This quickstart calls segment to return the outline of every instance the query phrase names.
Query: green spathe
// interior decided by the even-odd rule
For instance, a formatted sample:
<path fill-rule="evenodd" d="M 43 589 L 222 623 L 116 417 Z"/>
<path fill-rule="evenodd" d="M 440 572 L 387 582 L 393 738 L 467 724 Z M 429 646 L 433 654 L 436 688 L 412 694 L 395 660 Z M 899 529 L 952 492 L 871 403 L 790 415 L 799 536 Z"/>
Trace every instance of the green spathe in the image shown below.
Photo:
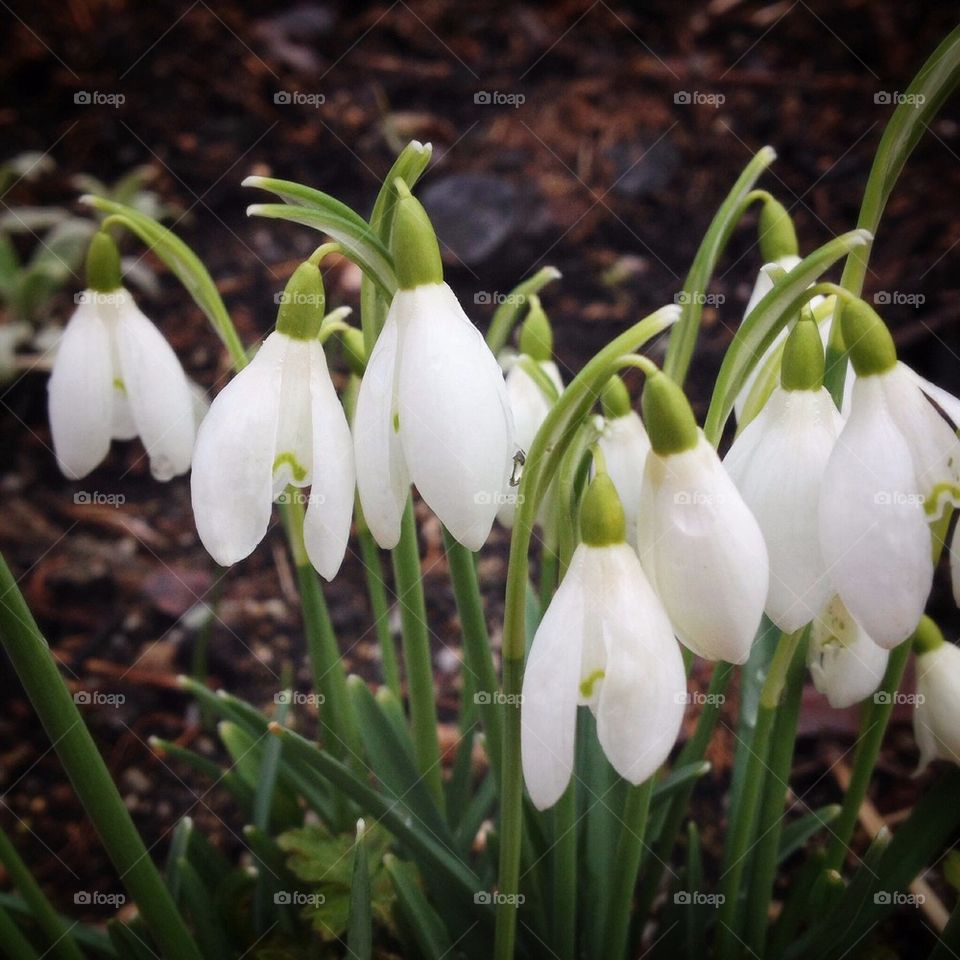
<path fill-rule="evenodd" d="M 945 643 L 945 639 L 938 625 L 929 616 L 924 615 L 918 625 L 913 637 L 914 650 L 918 656 L 934 651 Z"/>
<path fill-rule="evenodd" d="M 399 290 L 410 290 L 420 286 L 443 283 L 443 270 L 438 242 L 430 220 L 423 206 L 410 192 L 403 180 L 397 179 L 396 188 L 400 196 L 396 206 L 390 244 Z"/>
<path fill-rule="evenodd" d="M 584 497 L 580 512 L 581 535 L 584 543 L 595 548 L 618 544 L 625 542 L 626 531 L 625 516 L 621 501 L 614 485 L 608 474 L 600 472 L 591 482 Z"/>
<path fill-rule="evenodd" d="M 643 391 L 642 402 L 643 417 L 652 448 L 657 455 L 664 456 L 679 453 L 697 446 L 699 435 L 696 420 L 689 402 L 679 385 L 663 372 L 657 372 L 648 377 Z"/>
<path fill-rule="evenodd" d="M 553 359 L 553 334 L 551 325 L 538 296 L 532 295 L 528 298 L 529 308 L 528 313 L 522 325 L 519 340 L 520 351 L 538 363 L 544 363 Z"/>
<path fill-rule="evenodd" d="M 849 352 L 851 362 L 857 375 L 861 377 L 886 373 L 896 365 L 897 361 L 896 349 L 888 328 L 876 312 L 861 299 L 843 305 L 841 318 L 843 339 Z"/>
<path fill-rule="evenodd" d="M 350 370 L 355 376 L 362 377 L 366 367 L 366 355 L 362 331 L 354 327 L 350 327 L 341 333 L 341 338 L 344 350 L 344 357 Z"/>
<path fill-rule="evenodd" d="M 601 394 L 601 403 L 604 415 L 608 419 L 617 419 L 627 415 L 632 411 L 632 405 L 630 395 L 622 378 L 618 375 L 613 375 L 604 387 Z"/>
<path fill-rule="evenodd" d="M 823 386 L 825 363 L 823 347 L 818 326 L 814 320 L 808 318 L 798 320 L 785 343 L 781 366 L 781 384 L 783 389 L 791 391 L 817 391 Z"/>
<path fill-rule="evenodd" d="M 120 288 L 122 284 L 120 257 L 117 247 L 112 238 L 105 231 L 99 230 L 92 238 L 86 255 L 86 281 L 88 289 L 101 293 L 110 293 Z"/>
<path fill-rule="evenodd" d="M 785 207 L 778 201 L 770 197 L 762 206 L 759 221 L 759 242 L 762 255 L 765 263 L 776 262 L 787 256 L 797 256 L 799 250 L 795 229 L 791 218 Z"/>
<path fill-rule="evenodd" d="M 307 340 L 314 339 L 318 336 L 324 315 L 325 303 L 325 296 L 322 276 L 319 267 L 308 261 L 299 265 L 290 278 L 282 296 L 277 319 L 277 331 L 294 339 Z"/>

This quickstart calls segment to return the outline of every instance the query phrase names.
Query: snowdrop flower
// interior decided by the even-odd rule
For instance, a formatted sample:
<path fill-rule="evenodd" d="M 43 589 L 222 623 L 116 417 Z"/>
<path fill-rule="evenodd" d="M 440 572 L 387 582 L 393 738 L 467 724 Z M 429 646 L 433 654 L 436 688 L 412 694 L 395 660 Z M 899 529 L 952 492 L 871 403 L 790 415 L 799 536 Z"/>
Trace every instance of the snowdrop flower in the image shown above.
<path fill-rule="evenodd" d="M 769 590 L 765 610 L 770 619 L 784 632 L 793 633 L 814 619 L 828 601 L 832 589 L 819 541 L 818 512 L 823 473 L 844 422 L 823 384 L 824 354 L 817 326 L 813 320 L 801 320 L 795 325 L 785 345 L 781 371 L 781 385 L 776 387 L 758 416 L 748 424 L 734 442 L 723 462 L 763 532 L 770 560 Z"/>
<path fill-rule="evenodd" d="M 407 191 L 397 202 L 392 242 L 399 287 L 369 361 L 359 391 L 354 422 L 358 488 L 364 516 L 377 542 L 386 549 L 397 545 L 402 515 L 412 480 L 423 499 L 460 543 L 475 551 L 480 548 L 489 534 L 515 453 L 512 416 L 503 377 L 494 356 L 444 280 L 438 244 L 423 207 Z"/>
<path fill-rule="evenodd" d="M 956 488 L 960 466 L 960 439 L 924 395 L 924 383 L 898 360 L 888 329 L 868 305 L 860 301 L 843 306 L 843 332 L 857 376 L 849 416 L 824 472 L 819 524 L 822 549 L 834 586 L 853 616 L 876 642 L 889 650 L 907 638 L 918 624 L 932 585 L 931 535 L 926 512 L 938 487 Z"/>
<path fill-rule="evenodd" d="M 650 451 L 650 441 L 639 415 L 632 409 L 629 394 L 620 376 L 613 376 L 605 387 L 601 397 L 605 418 L 602 432 L 598 440 L 598 445 L 603 455 L 607 471 L 616 488 L 624 507 L 627 527 L 627 542 L 636 543 L 637 518 L 640 505 L 642 483 L 647 457 Z"/>
<path fill-rule="evenodd" d="M 304 543 L 310 563 L 328 580 L 334 577 L 341 564 L 349 535 L 355 488 L 352 440 L 344 411 L 334 389 L 318 334 L 324 307 L 323 285 L 318 267 L 308 261 L 298 267 L 289 281 L 279 309 L 277 329 L 268 336 L 254 357 L 215 398 L 198 433 L 192 478 L 192 501 L 198 532 L 205 547 L 217 562 L 226 566 L 247 557 L 264 537 L 269 524 L 273 501 L 281 498 L 289 484 L 299 488 L 311 487 L 304 522 Z"/>
<path fill-rule="evenodd" d="M 88 288 L 78 297 L 79 303 L 62 334 L 48 385 L 51 433 L 58 465 L 67 478 L 78 479 L 87 475 L 106 458 L 112 439 L 129 440 L 139 435 L 148 454 L 152 476 L 164 482 L 189 470 L 195 436 L 194 401 L 186 376 L 172 348 L 149 319 L 137 307 L 128 291 L 122 288 L 118 250 L 108 235 L 99 231 L 92 240 L 87 258 Z"/>
<path fill-rule="evenodd" d="M 842 709 L 858 703 L 875 692 L 883 679 L 890 653 L 876 644 L 849 614 L 839 597 L 834 597 L 812 624 L 808 653 L 808 664 L 815 688 L 825 696 L 832 707 Z"/>
<path fill-rule="evenodd" d="M 598 738 L 607 758 L 620 775 L 635 785 L 647 780 L 666 759 L 679 732 L 686 696 L 685 669 L 668 617 L 647 580 L 633 550 L 624 542 L 625 518 L 610 477 L 601 473 L 593 480 L 584 499 L 581 515 L 583 542 L 576 548 L 567 571 L 536 632 L 525 672 L 522 691 L 521 734 L 522 764 L 527 789 L 538 810 L 552 806 L 565 791 L 573 768 L 577 705 L 588 705 L 596 717 Z"/>
<path fill-rule="evenodd" d="M 746 661 L 761 619 L 768 592 L 769 567 L 767 552 L 759 526 L 718 457 L 697 426 L 692 411 L 681 389 L 667 376 L 658 372 L 647 378 L 641 405 L 652 447 L 645 468 L 637 528 L 637 546 L 643 568 L 668 613 L 678 638 L 693 652 L 705 658 L 739 664 Z"/>
<path fill-rule="evenodd" d="M 932 760 L 941 759 L 960 764 L 960 648 L 945 641 L 939 629 L 929 617 L 923 617 L 915 636 L 917 687 L 917 694 L 913 721 L 915 738 L 920 749 L 920 760 L 914 776 L 919 775 Z"/>
<path fill-rule="evenodd" d="M 528 453 L 536 434 L 563 388 L 563 384 L 558 368 L 552 359 L 553 349 L 552 329 L 537 296 L 531 296 L 529 311 L 521 329 L 519 355 L 500 359 L 505 373 L 506 389 L 514 424 L 514 440 L 517 447 Z M 510 486 L 509 482 L 501 495 L 497 519 L 505 527 L 512 528 L 516 505 L 516 487 Z M 530 373 L 531 367 L 539 370 L 543 378 Z M 551 392 L 544 389 L 548 385 Z"/>

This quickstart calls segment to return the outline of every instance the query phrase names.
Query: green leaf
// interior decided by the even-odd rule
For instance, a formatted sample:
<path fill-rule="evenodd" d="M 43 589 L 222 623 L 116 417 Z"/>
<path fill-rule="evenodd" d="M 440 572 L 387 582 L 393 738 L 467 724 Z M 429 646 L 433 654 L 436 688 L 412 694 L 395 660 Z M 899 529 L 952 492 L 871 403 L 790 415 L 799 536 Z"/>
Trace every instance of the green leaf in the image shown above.
<path fill-rule="evenodd" d="M 778 851 L 778 861 L 782 862 L 788 858 L 794 853 L 802 849 L 810 839 L 836 819 L 842 809 L 839 804 L 831 804 L 818 809 L 794 821 L 783 828 Z"/>
<path fill-rule="evenodd" d="M 155 960 L 156 956 L 151 948 L 145 944 L 142 931 L 134 932 L 133 925 L 111 918 L 107 923 L 107 931 L 112 945 L 117 955 L 125 960 Z"/>
<path fill-rule="evenodd" d="M 187 290 L 208 319 L 228 351 L 235 368 L 239 370 L 248 363 L 248 357 L 213 279 L 197 255 L 174 233 L 155 220 L 132 208 L 102 197 L 87 195 L 80 199 L 96 209 L 110 214 L 102 226 L 120 224 L 133 232 L 165 263 Z"/>
<path fill-rule="evenodd" d="M 735 399 L 746 379 L 788 321 L 810 297 L 810 288 L 828 268 L 845 255 L 869 242 L 870 234 L 866 231 L 854 230 L 833 239 L 816 250 L 776 283 L 743 321 L 725 355 L 715 386 L 704 429 L 705 436 L 715 447 L 718 443 L 726 421 L 732 411 Z"/>
<path fill-rule="evenodd" d="M 194 930 L 205 960 L 229 960 L 233 955 L 229 939 L 213 902 L 211 895 L 194 867 L 184 858 L 180 858 L 179 871 L 185 908 L 194 921 Z"/>
<path fill-rule="evenodd" d="M 353 872 L 350 895 L 350 907 L 347 940 L 350 957 L 359 960 L 370 960 L 372 952 L 372 918 L 371 901 L 372 897 L 369 868 L 365 846 L 365 826 L 362 820 L 358 822 L 354 854 Z"/>
<path fill-rule="evenodd" d="M 487 332 L 486 341 L 491 351 L 496 355 L 504 348 L 528 301 L 529 297 L 538 294 L 549 283 L 561 277 L 560 271 L 551 266 L 545 266 L 532 276 L 517 285 L 496 309 Z"/>
<path fill-rule="evenodd" d="M 394 884 L 399 905 L 423 955 L 431 960 L 442 960 L 451 954 L 453 946 L 443 921 L 426 899 L 418 884 L 415 872 L 410 865 L 388 854 L 385 860 L 386 868 Z"/>
<path fill-rule="evenodd" d="M 772 147 L 764 147 L 750 161 L 719 208 L 702 240 L 684 284 L 683 290 L 679 298 L 682 308 L 681 318 L 671 335 L 663 368 L 664 372 L 682 386 L 698 339 L 704 297 L 720 256 L 743 213 L 751 190 L 762 173 L 777 157 Z"/>

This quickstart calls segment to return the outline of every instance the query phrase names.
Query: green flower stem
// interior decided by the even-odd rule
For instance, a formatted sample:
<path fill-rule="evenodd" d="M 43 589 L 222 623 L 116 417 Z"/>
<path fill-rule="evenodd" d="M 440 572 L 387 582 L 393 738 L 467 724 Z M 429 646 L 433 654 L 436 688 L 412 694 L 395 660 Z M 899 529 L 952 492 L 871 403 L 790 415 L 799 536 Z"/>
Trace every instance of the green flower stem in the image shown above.
<path fill-rule="evenodd" d="M 577 906 L 577 777 L 572 777 L 567 789 L 553 809 L 554 844 L 552 850 L 552 921 L 553 949 L 560 960 L 574 960 L 576 948 Z"/>
<path fill-rule="evenodd" d="M 782 635 L 770 665 L 761 693 L 756 724 L 749 750 L 740 805 L 731 811 L 725 873 L 721 878 L 721 892 L 724 898 L 719 907 L 717 929 L 717 955 L 720 960 L 728 960 L 734 956 L 740 943 L 738 936 L 739 895 L 744 873 L 752 847 L 767 770 L 771 736 L 782 692 L 786 684 L 788 671 L 801 639 L 803 631 L 790 635 Z"/>
<path fill-rule="evenodd" d="M 840 871 L 857 822 L 861 805 L 864 800 L 894 705 L 894 695 L 899 687 L 910 652 L 910 642 L 903 642 L 891 652 L 883 681 L 874 697 L 862 705 L 858 743 L 850 779 L 839 816 L 832 827 L 825 868 Z"/>
<path fill-rule="evenodd" d="M 200 953 L 144 845 L 76 706 L 60 674 L 55 661 L 4 559 L 0 556 L 0 640 L 70 779 L 108 854 L 164 957 L 170 960 L 202 960 Z"/>
<path fill-rule="evenodd" d="M 59 960 L 83 960 L 83 954 L 70 934 L 66 925 L 50 904 L 6 833 L 0 828 L 0 859 L 13 885 L 19 892 L 50 946 L 48 955 Z"/>
<path fill-rule="evenodd" d="M 759 812 L 756 846 L 753 857 L 750 885 L 746 903 L 745 941 L 750 949 L 759 957 L 765 956 L 769 906 L 776 874 L 783 820 L 783 809 L 792 766 L 797 725 L 802 697 L 806 664 L 806 641 L 809 631 L 805 630 L 788 670 L 785 699 L 777 711 L 770 748 L 765 786 Z"/>
<path fill-rule="evenodd" d="M 403 636 L 403 650 L 409 697 L 412 734 L 418 766 L 442 811 L 444 807 L 444 800 L 430 639 L 423 588 L 417 533 L 412 500 L 408 500 L 402 519 L 400 540 L 392 555 L 397 598 L 400 608 Z"/>
<path fill-rule="evenodd" d="M 361 557 L 364 567 L 367 587 L 375 629 L 381 654 L 381 664 L 386 685 L 399 701 L 402 700 L 399 669 L 395 642 L 389 625 L 389 606 L 386 588 L 383 577 L 379 550 L 370 532 L 361 521 L 358 502 L 357 509 L 358 538 Z"/>
<path fill-rule="evenodd" d="M 573 380 L 548 415 L 531 446 L 519 489 L 521 495 L 515 517 L 508 569 L 503 641 L 503 690 L 509 703 L 518 703 L 521 695 L 526 634 L 525 615 L 529 552 L 534 523 L 549 477 L 553 475 L 580 422 L 599 397 L 619 357 L 634 351 L 676 321 L 677 311 L 675 307 L 665 307 L 636 324 L 609 344 L 593 358 Z M 522 779 L 520 749 L 520 711 L 507 705 L 503 737 L 501 776 L 501 830 L 498 892 L 503 895 L 497 909 L 495 956 L 500 960 L 512 960 L 516 935 L 517 912 L 513 897 L 519 892 L 519 872 L 522 837 Z"/>
<path fill-rule="evenodd" d="M 607 924 L 607 942 L 605 956 L 614 960 L 626 956 L 637 875 L 642 857 L 654 780 L 653 776 L 640 786 L 629 786 L 622 817 L 622 824 L 610 899 L 610 914 Z"/>
<path fill-rule="evenodd" d="M 499 775 L 502 732 L 502 720 L 498 705 L 493 702 L 492 694 L 499 689 L 473 554 L 443 528 L 443 540 L 449 567 L 450 578 L 461 623 L 466 669 L 473 681 L 474 691 L 485 693 L 479 704 L 479 711 L 486 739 L 486 748 L 494 775 Z M 469 709 L 468 703 L 463 710 Z"/>
<path fill-rule="evenodd" d="M 559 558 L 558 551 L 549 547 L 545 544 L 542 549 L 540 563 L 539 594 L 541 612 L 545 611 L 551 600 L 558 584 L 559 564 Z"/>
<path fill-rule="evenodd" d="M 313 677 L 314 689 L 323 695 L 324 700 L 319 713 L 325 744 L 333 755 L 353 765 L 361 755 L 362 747 L 358 724 L 347 690 L 345 670 L 319 578 L 308 558 L 303 541 L 304 510 L 291 495 L 280 507 L 293 559 L 300 592 L 305 636 Z"/>

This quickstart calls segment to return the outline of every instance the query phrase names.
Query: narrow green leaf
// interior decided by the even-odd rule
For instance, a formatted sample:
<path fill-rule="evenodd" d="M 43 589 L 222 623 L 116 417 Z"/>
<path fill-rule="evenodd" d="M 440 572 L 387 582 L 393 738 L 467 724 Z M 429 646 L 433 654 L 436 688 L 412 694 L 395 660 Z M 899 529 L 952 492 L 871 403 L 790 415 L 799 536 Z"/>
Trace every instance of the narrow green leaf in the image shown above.
<path fill-rule="evenodd" d="M 117 955 L 125 960 L 156 960 L 152 947 L 145 942 L 142 931 L 135 931 L 133 925 L 111 918 L 107 923 L 107 931 Z"/>
<path fill-rule="evenodd" d="M 193 919 L 196 936 L 202 950 L 205 960 L 229 960 L 233 955 L 229 939 L 215 908 L 211 896 L 194 867 L 186 859 L 182 859 L 179 868 L 186 909 Z"/>
<path fill-rule="evenodd" d="M 498 306 L 491 321 L 486 337 L 487 344 L 495 356 L 505 347 L 514 327 L 519 320 L 530 296 L 538 294 L 547 284 L 561 277 L 560 271 L 551 266 L 545 266 L 532 276 L 518 284 Z"/>
<path fill-rule="evenodd" d="M 785 826 L 780 841 L 778 855 L 778 862 L 782 862 L 804 847 L 808 841 L 837 818 L 842 808 L 839 804 L 831 804 L 815 810 Z"/>
<path fill-rule="evenodd" d="M 442 960 L 451 954 L 453 945 L 441 918 L 429 903 L 417 883 L 416 875 L 411 866 L 388 854 L 384 862 L 396 889 L 400 907 L 404 914 L 421 950 L 428 960 Z"/>
<path fill-rule="evenodd" d="M 372 934 L 371 885 L 364 839 L 364 824 L 361 819 L 357 825 L 353 871 L 350 898 L 350 907 L 347 942 L 351 960 L 369 960 L 372 953 Z"/>
<path fill-rule="evenodd" d="M 117 955 L 107 936 L 99 929 L 78 923 L 71 918 L 58 914 L 60 921 L 66 928 L 71 928 L 71 935 L 82 948 L 90 953 L 109 958 L 114 959 Z M 13 917 L 21 918 L 24 922 L 31 922 L 32 916 L 30 909 L 20 896 L 0 891 L 0 908 L 8 913 Z"/>

